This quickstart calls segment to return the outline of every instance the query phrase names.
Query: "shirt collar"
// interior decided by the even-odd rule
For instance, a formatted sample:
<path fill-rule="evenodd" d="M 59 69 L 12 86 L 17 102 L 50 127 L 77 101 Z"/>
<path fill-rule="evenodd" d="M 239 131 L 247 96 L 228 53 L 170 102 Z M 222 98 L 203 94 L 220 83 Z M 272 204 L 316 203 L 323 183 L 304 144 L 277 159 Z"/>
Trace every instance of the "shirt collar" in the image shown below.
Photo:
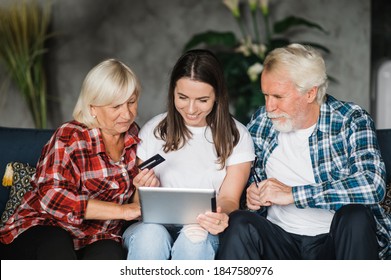
<path fill-rule="evenodd" d="M 318 128 L 314 128 L 324 133 L 328 133 L 330 131 L 331 121 L 331 115 L 332 107 L 330 104 L 336 100 L 336 99 L 329 95 L 326 95 L 326 97 L 325 102 L 323 102 L 320 108 L 320 116 L 318 120 L 317 127 Z"/>

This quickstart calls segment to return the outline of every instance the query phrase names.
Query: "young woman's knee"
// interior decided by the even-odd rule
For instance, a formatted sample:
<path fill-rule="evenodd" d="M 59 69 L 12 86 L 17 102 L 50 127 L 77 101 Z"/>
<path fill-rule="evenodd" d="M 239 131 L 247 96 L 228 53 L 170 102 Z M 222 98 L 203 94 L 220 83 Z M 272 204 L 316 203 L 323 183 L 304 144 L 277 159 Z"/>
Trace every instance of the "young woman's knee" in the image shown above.
<path fill-rule="evenodd" d="M 127 259 L 168 259 L 170 255 L 171 245 L 173 241 L 171 236 L 167 229 L 163 225 L 155 224 L 145 224 L 140 222 L 132 225 L 124 232 L 123 236 L 123 240 L 124 246 L 127 251 Z"/>

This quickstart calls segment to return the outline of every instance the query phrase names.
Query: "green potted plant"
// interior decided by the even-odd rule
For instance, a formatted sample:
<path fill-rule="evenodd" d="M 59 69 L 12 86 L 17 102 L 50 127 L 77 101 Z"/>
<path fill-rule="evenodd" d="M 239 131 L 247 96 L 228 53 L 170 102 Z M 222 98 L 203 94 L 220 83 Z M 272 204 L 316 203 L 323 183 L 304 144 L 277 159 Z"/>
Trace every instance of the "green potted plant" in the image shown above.
<path fill-rule="evenodd" d="M 12 1 L 12 4 L 6 7 L 0 7 L 0 60 L 5 67 L 9 75 L 8 77 L 12 79 L 23 96 L 32 115 L 34 123 L 37 128 L 47 128 L 47 96 L 45 72 L 43 59 L 46 51 L 45 46 L 45 42 L 49 38 L 48 29 L 50 20 L 51 8 L 49 1 L 43 8 L 34 0 L 27 1 L 23 0 Z"/>
<path fill-rule="evenodd" d="M 326 34 L 328 33 L 319 25 L 306 19 L 295 16 L 289 16 L 272 23 L 270 17 L 269 4 L 267 0 L 249 0 L 245 1 L 237 0 L 223 0 L 222 2 L 230 11 L 237 23 L 241 33 L 239 39 L 233 31 L 224 32 L 208 31 L 196 34 L 186 43 L 184 49 L 187 50 L 198 46 L 202 44 L 215 53 L 223 65 L 226 79 L 228 86 L 234 116 L 240 121 L 245 124 L 248 122 L 251 116 L 258 107 L 264 104 L 264 99 L 260 91 L 259 77 L 263 67 L 263 61 L 268 52 L 275 48 L 287 45 L 291 42 L 285 35 L 289 31 L 299 26 L 312 29 L 316 29 Z M 311 45 L 322 50 L 327 53 L 331 52 L 325 47 L 316 43 L 306 42 L 297 42 L 304 44 Z"/>

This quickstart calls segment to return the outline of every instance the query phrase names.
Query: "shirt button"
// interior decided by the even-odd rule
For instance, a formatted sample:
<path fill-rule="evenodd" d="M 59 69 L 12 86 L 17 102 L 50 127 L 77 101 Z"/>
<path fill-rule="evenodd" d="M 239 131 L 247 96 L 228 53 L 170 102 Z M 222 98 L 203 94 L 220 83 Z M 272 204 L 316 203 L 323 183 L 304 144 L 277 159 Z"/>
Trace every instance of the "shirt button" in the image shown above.
<path fill-rule="evenodd" d="M 125 172 L 123 172 L 122 175 L 124 177 L 128 174 Z"/>

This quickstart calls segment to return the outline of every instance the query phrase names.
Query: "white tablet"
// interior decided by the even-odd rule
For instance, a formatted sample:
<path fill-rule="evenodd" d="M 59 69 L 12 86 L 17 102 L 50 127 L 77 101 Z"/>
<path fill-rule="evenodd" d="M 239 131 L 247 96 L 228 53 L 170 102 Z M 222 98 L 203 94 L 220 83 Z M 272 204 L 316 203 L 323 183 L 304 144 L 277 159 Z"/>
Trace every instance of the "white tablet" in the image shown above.
<path fill-rule="evenodd" d="M 212 189 L 198 189 L 176 188 L 148 187 L 138 187 L 139 193 L 142 217 L 142 221 L 146 223 L 171 224 L 186 224 L 197 223 L 196 219 L 198 215 L 207 211 L 216 211 L 216 192 Z"/>

